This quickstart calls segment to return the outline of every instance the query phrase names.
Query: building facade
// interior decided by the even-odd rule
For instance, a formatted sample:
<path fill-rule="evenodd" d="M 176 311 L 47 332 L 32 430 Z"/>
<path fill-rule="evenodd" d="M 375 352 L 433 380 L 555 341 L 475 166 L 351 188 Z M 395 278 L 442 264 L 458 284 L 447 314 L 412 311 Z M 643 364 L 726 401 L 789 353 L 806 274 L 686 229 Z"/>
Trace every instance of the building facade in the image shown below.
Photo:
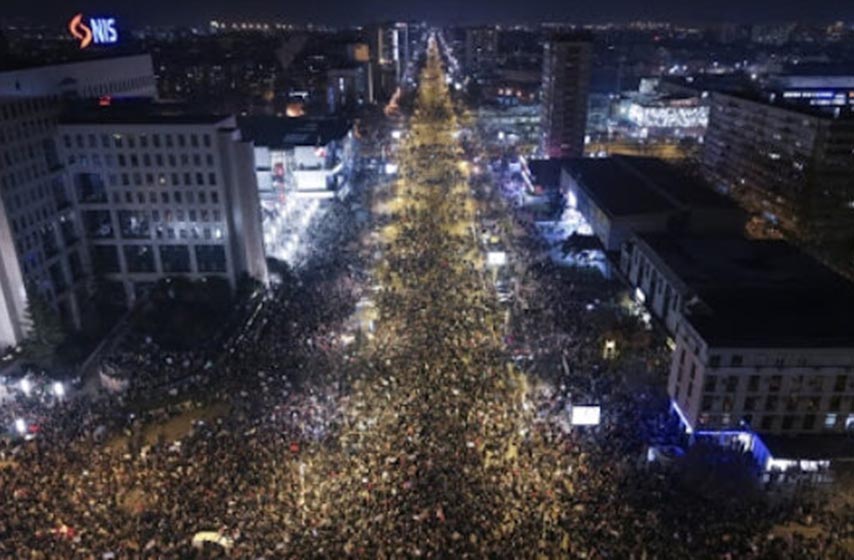
<path fill-rule="evenodd" d="M 498 30 L 492 26 L 474 27 L 465 29 L 465 39 L 464 64 L 466 73 L 478 76 L 495 69 L 498 61 Z"/>
<path fill-rule="evenodd" d="M 335 68 L 327 70 L 327 105 L 330 114 L 345 111 L 352 111 L 366 103 L 371 102 L 372 90 L 370 64 L 353 64 L 346 67 Z"/>
<path fill-rule="evenodd" d="M 854 150 L 854 117 L 848 108 L 813 108 L 779 102 L 773 96 L 766 99 L 748 98 L 732 94 L 713 93 L 709 123 L 703 153 L 703 168 L 710 180 L 733 195 L 747 210 L 761 217 L 784 232 L 809 243 L 846 242 L 854 238 L 854 159 L 850 156 Z"/>
<path fill-rule="evenodd" d="M 714 232 L 739 233 L 744 229 L 744 215 L 737 205 L 722 195 L 663 161 L 652 158 L 625 156 L 613 156 L 608 158 L 569 158 L 563 162 L 560 180 L 561 189 L 567 194 L 570 206 L 581 212 L 606 251 L 619 254 L 624 244 L 636 234 L 673 231 L 710 233 Z"/>
<path fill-rule="evenodd" d="M 158 280 L 172 275 L 198 279 L 211 276 L 226 278 L 233 287 L 244 274 L 266 283 L 267 274 L 252 145 L 241 140 L 233 117 L 127 113 L 101 109 L 92 113 L 67 116 L 59 126 L 60 157 L 66 167 L 80 231 L 87 244 L 92 272 L 102 292 L 115 302 L 130 305 Z"/>
<path fill-rule="evenodd" d="M 675 407 L 689 432 L 741 431 L 789 436 L 842 434 L 854 428 L 854 337 L 846 326 L 854 305 L 854 288 L 846 281 L 783 241 L 761 241 L 725 236 L 675 236 L 664 234 L 642 234 L 625 244 L 620 267 L 648 310 L 662 321 L 675 344 L 667 387 Z"/>
<path fill-rule="evenodd" d="M 687 424 L 697 431 L 709 430 L 714 431 L 748 429 L 763 434 L 790 435 L 844 433 L 854 429 L 854 410 L 851 405 L 854 394 L 854 377 L 850 372 L 854 365 L 854 346 L 800 348 L 773 344 L 750 347 L 717 344 L 704 338 L 701 332 L 689 320 L 680 323 L 668 383 L 668 390 Z"/>
<path fill-rule="evenodd" d="M 542 149 L 545 156 L 550 158 L 581 157 L 584 152 L 591 68 L 592 44 L 585 35 L 555 35 L 546 42 L 544 52 L 542 93 Z"/>
<path fill-rule="evenodd" d="M 373 82 L 372 90 L 378 99 L 386 99 L 392 95 L 395 89 L 401 82 L 410 63 L 414 46 L 413 41 L 420 39 L 419 26 L 404 22 L 386 22 L 367 26 L 364 30 L 371 60 L 371 75 Z"/>
<path fill-rule="evenodd" d="M 57 120 L 67 100 L 86 97 L 118 98 L 157 95 L 150 56 L 145 55 L 104 59 L 0 72 L 0 348 L 18 345 L 25 336 L 28 328 L 26 321 L 27 293 L 34 290 L 56 308 L 67 325 L 77 327 L 81 320 L 81 303 L 86 297 L 86 287 L 82 281 L 86 275 L 86 256 L 64 168 L 56 143 Z"/>
<path fill-rule="evenodd" d="M 49 97 L 96 98 L 104 96 L 131 97 L 153 97 L 157 95 L 155 78 L 150 54 L 94 59 L 69 63 L 0 71 L 0 97 Z"/>

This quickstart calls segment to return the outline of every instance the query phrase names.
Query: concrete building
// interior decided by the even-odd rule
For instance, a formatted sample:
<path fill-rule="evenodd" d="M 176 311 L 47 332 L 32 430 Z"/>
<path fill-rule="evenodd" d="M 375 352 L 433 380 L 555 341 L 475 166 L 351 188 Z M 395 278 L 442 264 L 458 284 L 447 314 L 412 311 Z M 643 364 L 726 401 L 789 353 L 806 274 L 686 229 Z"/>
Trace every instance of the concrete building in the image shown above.
<path fill-rule="evenodd" d="M 332 118 L 313 118 L 243 117 L 237 120 L 242 134 L 254 144 L 255 168 L 263 212 L 264 241 L 267 254 L 270 258 L 291 263 L 298 259 L 305 242 L 309 228 L 325 217 L 332 197 L 346 197 L 349 186 L 348 179 L 352 170 L 354 142 L 350 125 L 347 120 Z"/>
<path fill-rule="evenodd" d="M 847 324 L 854 307 L 854 288 L 843 279 L 782 241 L 751 241 L 731 236 L 675 236 L 664 234 L 641 234 L 625 245 L 621 268 L 650 312 L 663 320 L 675 342 L 668 383 L 673 408 L 688 433 L 730 445 L 736 442 L 752 453 L 767 473 L 794 471 L 820 473 L 833 461 L 854 459 L 848 434 L 854 427 L 854 341 Z"/>
<path fill-rule="evenodd" d="M 845 243 L 854 238 L 854 159 L 850 156 L 854 148 L 854 115 L 848 107 L 818 107 L 788 102 L 773 92 L 766 97 L 712 93 L 710 117 L 702 159 L 704 171 L 712 182 L 735 197 L 747 210 L 762 218 L 770 225 L 809 243 Z"/>
<path fill-rule="evenodd" d="M 481 94 L 486 101 L 504 108 L 522 105 L 535 106 L 539 109 L 540 93 L 542 85 L 542 68 L 516 69 L 500 68 L 494 67 L 488 79 L 482 81 L 482 90 Z"/>
<path fill-rule="evenodd" d="M 345 120 L 334 118 L 288 118 L 255 116 L 238 118 L 238 125 L 244 138 L 253 142 L 255 163 L 262 198 L 279 199 L 287 193 L 302 196 L 323 198 L 333 196 L 337 188 L 343 184 L 352 164 L 352 134 L 350 124 Z"/>
<path fill-rule="evenodd" d="M 656 159 L 639 157 L 616 156 L 608 158 L 573 158 L 563 161 L 561 176 L 561 187 L 567 194 L 569 205 L 582 213 L 607 252 L 618 253 L 633 234 L 672 231 L 697 232 L 740 232 L 744 226 L 744 215 L 737 205 L 698 181 L 679 172 L 668 164 Z"/>
<path fill-rule="evenodd" d="M 405 73 L 411 59 L 412 41 L 416 35 L 416 31 L 413 27 L 413 36 L 410 37 L 410 24 L 403 22 L 386 22 L 365 27 L 365 33 L 372 65 L 373 91 L 379 100 L 389 97 L 400 82 Z"/>
<path fill-rule="evenodd" d="M 498 61 L 498 30 L 493 26 L 465 28 L 465 47 L 463 63 L 466 73 L 479 76 L 494 69 Z"/>
<path fill-rule="evenodd" d="M 57 308 L 64 322 L 71 326 L 79 326 L 81 318 L 80 306 L 86 295 L 86 257 L 64 169 L 64 163 L 59 157 L 55 140 L 57 120 L 67 100 L 84 97 L 118 98 L 125 97 L 153 97 L 157 94 L 150 56 L 145 55 L 88 60 L 84 62 L 0 71 L 0 215 L 0 348 L 17 345 L 26 335 L 27 290 L 36 290 Z"/>
<path fill-rule="evenodd" d="M 663 137 L 668 139 L 679 138 L 699 138 L 705 134 L 708 123 L 709 109 L 698 96 L 671 96 L 636 94 L 623 96 L 619 104 L 617 114 L 620 120 L 618 124 L 632 138 L 648 138 Z"/>
<path fill-rule="evenodd" d="M 499 139 L 513 145 L 529 146 L 533 149 L 538 146 L 540 135 L 540 108 L 534 105 L 498 106 L 480 105 L 476 110 L 478 126 L 485 136 Z"/>
<path fill-rule="evenodd" d="M 544 51 L 542 93 L 542 149 L 546 157 L 560 158 L 567 157 L 581 157 L 584 152 L 591 68 L 592 44 L 588 36 L 575 34 L 561 34 L 552 36 L 547 42 Z"/>
<path fill-rule="evenodd" d="M 329 112 L 333 114 L 345 110 L 352 110 L 372 100 L 372 89 L 370 68 L 369 64 L 354 63 L 345 67 L 332 68 L 327 71 L 327 104 Z"/>
<path fill-rule="evenodd" d="M 631 282 L 639 287 L 648 306 L 665 319 L 677 342 L 668 388 L 686 423 L 693 430 L 726 430 L 745 425 L 761 433 L 786 434 L 840 433 L 854 427 L 854 377 L 849 373 L 854 364 L 854 332 L 850 328 L 850 317 L 854 311 L 854 286 L 784 241 L 754 240 L 732 237 L 680 237 L 657 234 L 639 235 L 627 248 L 624 266 Z"/>
<path fill-rule="evenodd" d="M 771 24 L 756 24 L 752 26 L 750 34 L 750 40 L 755 43 L 776 46 L 781 46 L 788 43 L 796 27 L 795 23 L 773 23 Z"/>
<path fill-rule="evenodd" d="M 84 61 L 7 70 L 0 71 L 0 97 L 61 97 L 94 98 L 105 96 L 134 97 L 156 97 L 156 83 L 150 55 L 140 55 L 94 59 L 89 59 Z"/>
<path fill-rule="evenodd" d="M 785 103 L 795 105 L 802 105 L 812 107 L 845 107 L 854 105 L 854 68 L 847 65 L 842 69 L 845 73 L 839 74 L 810 73 L 806 72 L 794 74 L 790 73 L 772 75 L 763 80 L 763 89 L 779 94 Z"/>
<path fill-rule="evenodd" d="M 65 115 L 59 127 L 60 157 L 67 169 L 81 233 L 89 249 L 92 270 L 102 290 L 117 302 L 130 305 L 156 281 L 166 276 L 184 276 L 195 279 L 217 275 L 228 280 L 233 287 L 244 274 L 266 283 L 267 275 L 252 144 L 241 139 L 234 117 L 169 113 L 157 105 L 144 108 L 133 105 L 105 107 Z"/>

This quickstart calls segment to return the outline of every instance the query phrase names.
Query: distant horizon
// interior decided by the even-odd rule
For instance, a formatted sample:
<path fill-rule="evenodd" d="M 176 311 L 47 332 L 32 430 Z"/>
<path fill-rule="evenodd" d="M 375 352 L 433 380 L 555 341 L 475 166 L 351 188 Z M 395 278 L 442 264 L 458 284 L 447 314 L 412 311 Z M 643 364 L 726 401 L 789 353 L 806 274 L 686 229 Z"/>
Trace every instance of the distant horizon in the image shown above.
<path fill-rule="evenodd" d="M 601 0 L 594 5 L 577 6 L 562 0 L 530 0 L 522 5 L 511 0 L 475 1 L 463 2 L 451 0 L 411 0 L 403 10 L 401 3 L 391 0 L 318 0 L 309 4 L 295 4 L 282 9 L 280 3 L 269 0 L 246 0 L 239 3 L 227 0 L 188 0 L 181 2 L 150 0 L 144 4 L 128 0 L 82 0 L 71 3 L 61 0 L 7 0 L 1 21 L 5 24 L 18 19 L 29 20 L 30 24 L 60 25 L 77 12 L 110 14 L 122 19 L 125 27 L 132 28 L 151 26 L 205 26 L 212 20 L 325 25 L 335 27 L 357 26 L 379 21 L 423 21 L 436 26 L 491 24 L 504 25 L 534 25 L 544 23 L 561 23 L 581 25 L 620 24 L 642 21 L 692 26 L 724 24 L 757 24 L 800 23 L 812 25 L 826 25 L 838 21 L 854 20 L 854 2 L 840 8 L 835 0 L 818 0 L 808 3 L 791 0 L 696 0 L 692 2 L 681 0 L 651 0 L 642 4 L 632 0 Z"/>

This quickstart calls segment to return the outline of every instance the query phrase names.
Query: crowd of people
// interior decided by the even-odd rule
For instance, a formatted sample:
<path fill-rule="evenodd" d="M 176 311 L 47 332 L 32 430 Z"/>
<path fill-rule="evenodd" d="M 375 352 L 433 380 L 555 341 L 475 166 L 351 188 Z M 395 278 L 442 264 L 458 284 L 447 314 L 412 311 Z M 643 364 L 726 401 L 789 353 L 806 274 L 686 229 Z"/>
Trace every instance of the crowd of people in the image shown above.
<path fill-rule="evenodd" d="M 279 558 L 843 558 L 838 542 L 851 528 L 851 519 L 818 510 L 771 509 L 758 500 L 730 505 L 688 502 L 663 473 L 652 473 L 639 465 L 650 410 L 656 410 L 655 395 L 629 390 L 628 376 L 600 361 L 598 323 L 586 320 L 588 295 L 569 295 L 567 306 L 542 318 L 507 321 L 494 293 L 475 232 L 478 215 L 455 136 L 456 118 L 437 47 L 432 40 L 406 139 L 400 149 L 400 180 L 363 201 L 389 213 L 377 219 L 377 236 L 347 218 L 347 205 L 336 201 L 322 228 L 331 228 L 311 265 L 284 277 L 250 325 L 203 376 L 197 391 L 185 400 L 132 416 L 112 398 L 68 400 L 46 420 L 38 437 L 24 445 L 6 444 L 7 462 L 0 470 L 0 557 L 41 559 L 210 558 L 274 559 Z M 530 376 L 514 365 L 506 342 L 534 349 L 556 340 L 555 331 L 562 331 L 560 354 L 568 365 Z M 598 399 L 606 413 L 599 428 L 579 429 L 566 425 L 566 404 L 579 395 Z M 769 538 L 770 527 L 793 516 L 820 521 L 826 532 L 817 540 Z M 193 419 L 188 433 L 179 438 L 147 438 L 147 426 L 178 416 Z M 378 316 L 372 329 L 347 320 L 368 297 Z M 192 540 L 200 531 L 220 534 L 221 540 L 198 548 Z M 549 280 L 532 274 L 524 279 L 538 292 Z M 125 437 L 95 437 L 104 431 Z"/>

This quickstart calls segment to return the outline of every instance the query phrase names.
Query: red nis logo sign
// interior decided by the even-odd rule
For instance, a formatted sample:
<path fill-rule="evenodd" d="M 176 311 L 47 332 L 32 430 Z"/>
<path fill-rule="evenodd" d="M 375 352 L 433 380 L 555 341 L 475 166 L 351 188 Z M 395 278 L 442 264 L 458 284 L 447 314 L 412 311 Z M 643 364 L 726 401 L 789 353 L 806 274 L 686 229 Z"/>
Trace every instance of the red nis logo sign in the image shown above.
<path fill-rule="evenodd" d="M 80 48 L 84 49 L 88 47 L 92 44 L 115 44 L 118 40 L 118 34 L 114 18 L 107 17 L 89 18 L 85 22 L 82 14 L 78 13 L 69 21 L 68 27 L 70 34 L 80 42 Z"/>

